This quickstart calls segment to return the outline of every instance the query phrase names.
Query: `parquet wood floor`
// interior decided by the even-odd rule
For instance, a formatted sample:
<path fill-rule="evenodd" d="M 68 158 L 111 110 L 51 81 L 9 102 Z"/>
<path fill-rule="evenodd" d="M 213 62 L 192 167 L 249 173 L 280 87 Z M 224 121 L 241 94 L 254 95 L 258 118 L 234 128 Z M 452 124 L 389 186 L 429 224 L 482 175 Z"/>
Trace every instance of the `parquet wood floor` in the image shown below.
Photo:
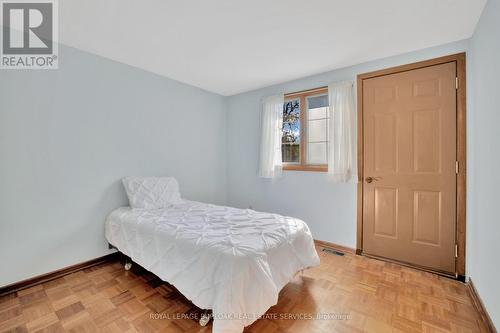
<path fill-rule="evenodd" d="M 323 252 L 318 248 L 321 259 L 321 265 L 297 275 L 280 293 L 279 303 L 268 311 L 265 319 L 261 319 L 245 329 L 245 333 L 277 333 L 290 332 L 317 333 L 344 332 L 486 332 L 478 314 L 473 306 L 465 285 L 453 280 L 389 263 L 349 254 L 341 256 Z M 201 312 L 171 286 L 135 265 L 131 271 L 125 271 L 119 262 L 108 262 L 0 298 L 0 332 L 159 332 L 178 333 L 211 332 L 211 323 L 206 327 L 200 327 L 196 319 L 185 318 L 182 314 L 197 319 Z M 325 319 L 309 319 L 318 314 L 331 317 Z M 168 316 L 183 317 L 179 319 L 163 319 Z M 332 318 L 333 314 L 341 317 Z"/>

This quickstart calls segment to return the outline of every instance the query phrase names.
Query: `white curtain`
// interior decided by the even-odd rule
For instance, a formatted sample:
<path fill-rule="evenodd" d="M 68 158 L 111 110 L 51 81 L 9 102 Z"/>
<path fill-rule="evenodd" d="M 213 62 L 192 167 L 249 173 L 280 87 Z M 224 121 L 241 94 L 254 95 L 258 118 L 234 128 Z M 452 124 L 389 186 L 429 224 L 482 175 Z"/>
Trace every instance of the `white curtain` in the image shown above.
<path fill-rule="evenodd" d="M 265 178 L 273 178 L 280 175 L 282 170 L 282 163 L 281 142 L 283 118 L 283 114 L 284 94 L 273 96 L 268 97 L 263 100 L 261 119 L 261 136 L 260 159 L 260 165 L 259 176 Z"/>
<path fill-rule="evenodd" d="M 330 116 L 329 125 L 329 140 L 328 163 L 328 172 L 331 176 L 334 182 L 343 183 L 356 180 L 355 160 L 355 120 L 354 91 L 353 82 L 341 82 L 328 85 L 329 97 Z"/>

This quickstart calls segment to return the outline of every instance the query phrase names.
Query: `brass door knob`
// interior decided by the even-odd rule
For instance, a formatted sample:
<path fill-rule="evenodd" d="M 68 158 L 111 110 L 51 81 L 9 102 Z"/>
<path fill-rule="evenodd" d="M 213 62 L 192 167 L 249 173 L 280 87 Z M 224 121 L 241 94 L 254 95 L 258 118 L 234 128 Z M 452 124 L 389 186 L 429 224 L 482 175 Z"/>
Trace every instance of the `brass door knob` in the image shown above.
<path fill-rule="evenodd" d="M 373 181 L 377 181 L 381 178 L 377 177 L 368 177 L 365 179 L 367 183 L 372 183 Z"/>

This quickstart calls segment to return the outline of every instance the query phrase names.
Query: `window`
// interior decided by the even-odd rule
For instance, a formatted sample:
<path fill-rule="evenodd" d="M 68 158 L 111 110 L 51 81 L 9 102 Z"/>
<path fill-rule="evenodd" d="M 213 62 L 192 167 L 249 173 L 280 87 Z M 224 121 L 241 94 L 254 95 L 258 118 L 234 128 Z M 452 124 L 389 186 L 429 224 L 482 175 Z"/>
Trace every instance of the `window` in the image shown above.
<path fill-rule="evenodd" d="M 320 88 L 303 92 L 289 94 L 285 95 L 285 100 L 283 114 L 282 149 L 282 153 L 283 169 L 290 170 L 327 171 L 328 151 L 328 132 L 329 116 L 328 93 L 327 88 Z"/>

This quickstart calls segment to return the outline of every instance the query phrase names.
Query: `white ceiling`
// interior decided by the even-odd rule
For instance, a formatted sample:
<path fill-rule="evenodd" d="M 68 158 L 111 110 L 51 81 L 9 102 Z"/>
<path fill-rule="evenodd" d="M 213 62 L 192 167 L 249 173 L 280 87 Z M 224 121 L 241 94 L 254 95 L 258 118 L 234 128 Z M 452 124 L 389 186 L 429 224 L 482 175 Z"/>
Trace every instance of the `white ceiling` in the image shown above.
<path fill-rule="evenodd" d="M 354 64 L 468 38 L 472 35 L 486 0 L 246 0 L 64 0 L 59 2 L 60 20 L 60 41 L 65 44 L 223 95 L 230 95 Z"/>

